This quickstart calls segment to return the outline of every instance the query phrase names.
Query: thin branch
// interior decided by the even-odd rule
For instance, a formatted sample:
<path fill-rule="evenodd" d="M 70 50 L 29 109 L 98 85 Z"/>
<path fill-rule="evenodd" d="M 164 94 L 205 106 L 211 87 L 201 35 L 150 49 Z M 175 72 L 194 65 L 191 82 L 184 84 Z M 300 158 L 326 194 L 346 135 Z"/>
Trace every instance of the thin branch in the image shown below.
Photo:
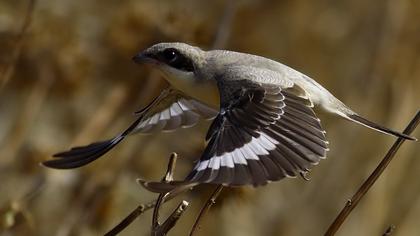
<path fill-rule="evenodd" d="M 158 220 L 159 218 L 159 212 L 162 202 L 163 204 L 164 198 L 166 194 L 159 194 L 158 198 L 157 199 L 156 204 L 154 208 L 152 219 L 152 232 L 153 232 L 159 228 L 160 224 Z M 152 233 L 152 235 L 156 235 L 154 234 Z"/>
<path fill-rule="evenodd" d="M 122 231 L 127 227 L 138 217 L 145 212 L 151 209 L 154 209 L 153 217 L 152 222 L 153 228 L 159 225 L 158 220 L 159 215 L 158 211 L 161 204 L 172 199 L 178 195 L 172 195 L 164 198 L 164 195 L 160 194 L 158 199 L 145 204 L 141 204 L 135 209 L 126 217 L 118 224 L 108 232 L 104 236 L 112 236 L 116 235 Z M 167 170 L 164 177 L 163 176 L 162 182 L 168 182 L 173 180 L 173 175 L 175 168 L 177 157 L 177 153 L 172 153 L 169 160 Z M 181 203 L 176 209 L 173 213 L 180 212 L 182 213 L 186 208 L 188 204 Z"/>
<path fill-rule="evenodd" d="M 173 180 L 173 171 L 174 173 L 177 158 L 177 154 L 176 153 L 172 153 L 169 160 L 167 169 L 166 173 L 161 182 L 167 183 Z M 164 199 L 167 194 L 159 194 L 159 196 L 156 202 L 156 204 L 154 208 L 152 220 L 152 229 L 158 228 L 160 224 L 159 224 L 158 220 L 159 216 L 159 211 L 160 207 L 164 200 Z"/>
<path fill-rule="evenodd" d="M 118 234 L 132 223 L 135 219 L 146 211 L 145 205 L 141 204 L 134 210 L 125 218 L 118 224 L 108 232 L 105 234 L 103 235 L 106 236 L 113 236 Z"/>
<path fill-rule="evenodd" d="M 218 185 L 214 191 L 210 196 L 208 200 L 207 200 L 205 204 L 200 211 L 200 212 L 191 230 L 189 235 L 192 236 L 193 236 L 199 227 L 200 222 L 206 213 L 208 212 L 212 205 L 214 205 L 217 198 L 221 192 L 223 188 L 223 185 Z"/>
<path fill-rule="evenodd" d="M 3 70 L 0 71 L 0 90 L 4 87 L 9 80 L 13 74 L 14 70 L 14 67 L 18 58 L 19 58 L 20 54 L 23 44 L 25 34 L 29 27 L 32 20 L 32 17 L 35 6 L 36 1 L 34 0 L 29 0 L 28 6 L 25 14 L 23 23 L 15 41 L 15 46 L 13 51 L 12 54 L 10 62 L 5 66 Z"/>
<path fill-rule="evenodd" d="M 175 225 L 177 221 L 178 221 L 189 205 L 189 204 L 187 201 L 183 200 L 172 213 L 163 224 L 159 225 L 155 230 L 156 231 L 152 231 L 152 235 L 161 236 L 163 236 L 167 234 Z"/>
<path fill-rule="evenodd" d="M 405 139 L 399 137 L 373 172 L 352 197 L 346 204 L 334 221 L 327 230 L 325 234 L 327 236 L 335 235 L 335 234 L 341 226 L 353 209 L 357 206 L 360 201 L 376 181 L 386 168 L 389 164 L 405 140 Z M 410 135 L 416 128 L 420 121 L 420 112 L 419 110 L 414 118 L 413 118 L 404 131 L 404 134 Z"/>
<path fill-rule="evenodd" d="M 175 170 L 176 162 L 178 157 L 176 153 L 172 153 L 169 160 L 167 170 L 165 175 L 162 181 L 167 183 L 173 181 L 173 175 Z"/>
<path fill-rule="evenodd" d="M 152 220 L 152 225 L 151 236 L 161 236 L 166 235 L 168 231 L 174 227 L 176 223 L 188 206 L 189 204 L 186 200 L 182 201 L 178 206 L 166 220 L 163 224 L 159 224 L 159 211 L 162 203 L 164 203 L 165 199 L 170 193 L 160 193 L 155 205 Z M 164 177 L 161 182 L 164 183 L 168 183 L 173 180 L 173 176 L 176 164 L 177 157 L 177 153 L 172 153 L 169 161 L 166 173 Z"/>
<path fill-rule="evenodd" d="M 116 235 L 126 228 L 127 227 L 138 217 L 145 212 L 149 210 L 154 209 L 157 203 L 157 200 L 153 200 L 148 203 L 138 205 L 136 209 L 135 209 L 125 218 L 117 225 L 107 233 L 106 232 L 105 236 L 111 236 Z M 164 203 L 174 198 L 183 192 L 181 191 L 174 194 L 170 194 L 164 198 L 162 203 Z"/>

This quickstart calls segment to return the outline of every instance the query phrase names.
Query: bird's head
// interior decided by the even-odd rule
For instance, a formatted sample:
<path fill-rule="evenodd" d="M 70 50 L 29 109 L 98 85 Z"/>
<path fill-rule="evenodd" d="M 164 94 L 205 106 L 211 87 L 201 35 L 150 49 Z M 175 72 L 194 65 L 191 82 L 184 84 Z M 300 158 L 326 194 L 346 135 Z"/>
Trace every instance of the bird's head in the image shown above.
<path fill-rule="evenodd" d="M 204 61 L 204 51 L 197 47 L 191 46 L 187 44 L 181 43 L 159 43 L 150 47 L 139 53 L 133 57 L 133 61 L 137 63 L 144 63 L 152 65 L 164 73 L 165 77 L 170 80 L 173 79 L 179 79 L 183 80 L 188 79 L 193 79 L 194 75 L 196 71 Z"/>
<path fill-rule="evenodd" d="M 133 57 L 134 62 L 141 64 L 149 64 L 162 72 L 166 80 L 176 88 L 193 97 L 205 102 L 218 105 L 219 95 L 215 81 L 211 79 L 211 73 L 206 72 L 206 52 L 197 47 L 191 46 L 184 43 L 158 43 L 144 50 Z"/>

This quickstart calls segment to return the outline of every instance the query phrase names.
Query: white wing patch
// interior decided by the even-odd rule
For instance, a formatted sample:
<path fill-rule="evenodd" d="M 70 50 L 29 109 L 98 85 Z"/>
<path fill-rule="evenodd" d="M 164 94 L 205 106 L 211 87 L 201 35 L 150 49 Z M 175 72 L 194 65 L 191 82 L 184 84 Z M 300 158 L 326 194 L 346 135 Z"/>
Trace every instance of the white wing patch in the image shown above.
<path fill-rule="evenodd" d="M 258 138 L 252 137 L 252 140 L 241 147 L 237 148 L 230 152 L 223 153 L 222 155 L 218 156 L 211 157 L 210 159 L 206 160 L 200 162 L 196 165 L 195 170 L 200 171 L 210 168 L 217 171 L 220 167 L 225 167 L 234 168 L 234 165 L 237 164 L 247 165 L 247 160 L 259 160 L 258 156 L 263 155 L 268 155 L 270 151 L 276 149 L 277 141 L 270 137 L 266 134 L 262 132 L 257 132 L 261 135 Z"/>
<path fill-rule="evenodd" d="M 208 119 L 212 119 L 217 115 L 217 111 L 212 109 L 201 103 L 191 99 L 181 98 L 176 100 L 168 107 L 150 116 L 149 116 L 139 123 L 139 125 L 135 128 L 134 132 L 149 133 L 160 131 L 172 131 L 180 127 L 187 128 L 195 125 L 201 118 Z"/>
<path fill-rule="evenodd" d="M 287 177 L 293 177 L 300 173 L 306 173 L 324 157 L 328 149 L 325 134 L 316 115 L 312 109 L 313 104 L 307 97 L 303 96 L 305 91 L 298 87 L 287 87 L 292 84 L 267 84 L 263 82 L 272 79 L 269 71 L 258 79 L 246 80 L 247 76 L 256 76 L 255 71 L 251 71 L 250 73 L 236 77 L 223 80 L 224 86 L 220 86 L 221 92 L 221 112 L 213 122 L 207 134 L 208 143 L 199 161 L 195 166 L 193 171 L 186 177 L 186 181 L 221 184 L 235 186 L 250 184 L 256 186 L 265 184 L 270 181 L 275 181 Z"/>

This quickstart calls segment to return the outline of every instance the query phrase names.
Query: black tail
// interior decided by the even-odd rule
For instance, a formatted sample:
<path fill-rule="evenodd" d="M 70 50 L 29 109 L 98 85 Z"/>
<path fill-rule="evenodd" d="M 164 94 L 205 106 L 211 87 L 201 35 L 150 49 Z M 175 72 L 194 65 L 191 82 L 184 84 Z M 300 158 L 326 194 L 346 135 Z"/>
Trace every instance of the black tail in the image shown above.
<path fill-rule="evenodd" d="M 387 128 L 370 121 L 356 114 L 351 114 L 353 115 L 348 115 L 348 118 L 353 121 L 363 125 L 367 127 L 383 133 L 395 136 L 401 138 L 409 140 L 417 141 L 417 139 L 413 137 L 407 135 Z"/>

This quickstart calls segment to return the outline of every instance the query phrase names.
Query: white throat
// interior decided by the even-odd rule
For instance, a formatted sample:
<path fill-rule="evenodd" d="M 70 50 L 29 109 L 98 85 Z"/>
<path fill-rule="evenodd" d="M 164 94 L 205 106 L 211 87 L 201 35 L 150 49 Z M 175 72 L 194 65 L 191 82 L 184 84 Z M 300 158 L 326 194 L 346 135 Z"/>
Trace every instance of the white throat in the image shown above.
<path fill-rule="evenodd" d="M 162 71 L 163 75 L 168 82 L 175 88 L 196 99 L 212 107 L 213 108 L 218 109 L 220 105 L 219 91 L 217 86 L 216 81 L 210 79 L 206 80 L 199 80 L 195 78 L 194 73 L 186 73 L 178 71 L 173 69 L 168 69 L 170 70 Z"/>

